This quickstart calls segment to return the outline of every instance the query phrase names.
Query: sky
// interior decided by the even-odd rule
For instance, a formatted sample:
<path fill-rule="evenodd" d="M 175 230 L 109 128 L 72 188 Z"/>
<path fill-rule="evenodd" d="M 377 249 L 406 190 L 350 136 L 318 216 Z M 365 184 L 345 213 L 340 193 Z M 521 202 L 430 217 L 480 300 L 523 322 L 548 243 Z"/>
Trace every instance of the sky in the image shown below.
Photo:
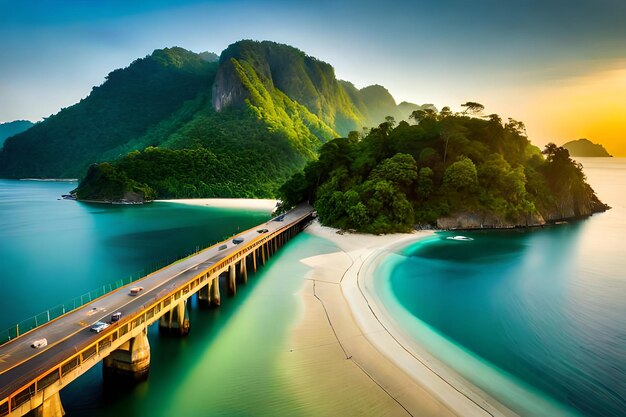
<path fill-rule="evenodd" d="M 0 1 L 0 122 L 22 119 L 40 120 L 83 99 L 114 69 L 123 67 L 159 48 L 178 46 L 197 52 L 208 51 L 219 53 L 232 43 L 242 39 L 269 40 L 289 44 L 333 65 L 339 78 L 353 82 L 358 88 L 377 83 L 386 87 L 398 102 L 432 103 L 440 108 L 447 104 L 457 111 L 466 100 L 484 104 L 486 114 L 495 113 L 525 122 L 530 140 L 538 146 L 585 137 L 602 144 L 615 156 L 626 156 L 626 4 L 621 0 L 476 0 L 300 1 L 106 0 Z"/>

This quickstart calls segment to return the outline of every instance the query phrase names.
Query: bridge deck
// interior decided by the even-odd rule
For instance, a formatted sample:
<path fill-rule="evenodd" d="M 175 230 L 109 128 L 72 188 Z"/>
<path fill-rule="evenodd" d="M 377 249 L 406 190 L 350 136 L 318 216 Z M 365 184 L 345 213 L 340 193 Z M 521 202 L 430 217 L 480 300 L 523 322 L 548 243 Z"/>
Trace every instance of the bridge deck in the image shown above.
<path fill-rule="evenodd" d="M 135 316 L 176 289 L 185 285 L 199 275 L 207 272 L 215 265 L 245 251 L 266 237 L 276 235 L 301 221 L 312 213 L 312 207 L 302 204 L 284 215 L 283 221 L 271 220 L 241 233 L 236 236 L 244 239 L 243 243 L 236 245 L 230 239 L 212 246 L 197 254 L 159 270 L 127 286 L 123 287 L 9 342 L 0 347 L 0 400 L 7 398 L 11 394 L 25 386 L 42 374 L 60 364 L 77 352 L 95 342 L 119 324 L 112 325 L 99 335 L 89 330 L 93 323 L 100 321 L 108 321 L 113 313 L 119 311 L 123 314 L 121 324 L 129 317 Z M 33 341 L 46 337 L 48 344 L 45 348 L 36 349 L 30 346 Z M 129 287 L 140 286 L 145 288 L 136 296 L 129 296 Z M 268 229 L 266 233 L 258 233 L 258 229 Z M 218 250 L 221 245 L 227 245 L 226 249 Z"/>

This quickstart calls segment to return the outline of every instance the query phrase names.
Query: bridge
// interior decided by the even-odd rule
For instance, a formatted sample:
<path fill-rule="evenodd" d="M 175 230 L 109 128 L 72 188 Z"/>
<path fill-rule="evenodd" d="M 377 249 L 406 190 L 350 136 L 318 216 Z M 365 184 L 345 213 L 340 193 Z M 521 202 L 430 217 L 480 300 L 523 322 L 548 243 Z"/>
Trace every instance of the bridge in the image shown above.
<path fill-rule="evenodd" d="M 84 306 L 18 337 L 0 346 L 0 416 L 20 417 L 32 411 L 36 417 L 61 417 L 64 413 L 59 394 L 60 390 L 102 360 L 104 380 L 119 378 L 138 380 L 147 379 L 150 363 L 150 348 L 147 336 L 147 327 L 158 322 L 160 331 L 171 335 L 184 336 L 189 332 L 190 325 L 187 313 L 187 303 L 191 296 L 197 294 L 199 304 L 220 306 L 220 280 L 231 296 L 236 294 L 238 282 L 246 283 L 250 267 L 254 272 L 287 241 L 303 229 L 314 216 L 313 209 L 307 205 L 300 205 L 287 213 L 205 249 L 199 253 L 154 272 L 135 282 L 103 296 Z M 90 329 L 98 321 L 111 323 L 98 334 Z M 46 338 L 47 345 L 39 348 L 32 347 L 33 342 Z M 117 312 L 123 313 L 119 321 L 112 322 L 111 315 Z M 132 287 L 143 287 L 135 296 L 130 293 Z"/>

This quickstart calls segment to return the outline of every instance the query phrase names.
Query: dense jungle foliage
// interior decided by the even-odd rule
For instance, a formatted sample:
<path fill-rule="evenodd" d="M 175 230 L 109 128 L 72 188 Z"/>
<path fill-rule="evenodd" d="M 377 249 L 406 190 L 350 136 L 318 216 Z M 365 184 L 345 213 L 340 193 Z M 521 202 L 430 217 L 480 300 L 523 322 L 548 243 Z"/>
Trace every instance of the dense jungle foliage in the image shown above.
<path fill-rule="evenodd" d="M 528 225 L 540 218 L 548 220 L 579 216 L 605 209 L 586 182 L 581 166 L 572 160 L 565 149 L 549 144 L 543 152 L 529 143 L 523 123 L 512 119 L 504 123 L 496 113 L 485 117 L 476 117 L 484 108 L 478 103 L 469 102 L 464 104 L 466 111 L 454 114 L 447 106 L 439 112 L 430 109 L 413 111 L 410 122 L 402 121 L 396 125 L 393 117 L 363 135 L 353 131 L 347 138 L 338 138 L 323 145 L 318 160 L 311 162 L 282 186 L 281 193 L 285 208 L 306 200 L 313 203 L 323 224 L 373 233 L 408 231 L 416 225 L 436 224 L 444 216 L 479 215 L 488 226 Z"/>

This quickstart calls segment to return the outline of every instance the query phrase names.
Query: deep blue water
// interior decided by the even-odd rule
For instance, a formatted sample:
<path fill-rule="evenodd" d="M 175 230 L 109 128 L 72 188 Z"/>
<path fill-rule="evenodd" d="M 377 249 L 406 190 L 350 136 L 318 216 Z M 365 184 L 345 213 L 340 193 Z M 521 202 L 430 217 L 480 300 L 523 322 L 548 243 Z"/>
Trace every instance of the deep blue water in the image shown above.
<path fill-rule="evenodd" d="M 399 324 L 409 330 L 411 336 L 432 349 L 432 353 L 457 370 L 465 377 L 522 415 L 578 414 L 601 417 L 626 416 L 626 195 L 626 159 L 601 159 L 582 160 L 590 183 L 603 201 L 612 206 L 612 210 L 583 221 L 528 231 L 506 231 L 443 233 L 413 244 L 390 256 L 383 267 L 391 276 L 376 276 L 388 290 L 382 300 L 388 305 L 399 304 L 389 310 L 397 313 Z M 460 233 L 473 241 L 454 241 L 446 238 Z M 444 344 L 460 347 L 465 358 L 445 348 Z"/>

